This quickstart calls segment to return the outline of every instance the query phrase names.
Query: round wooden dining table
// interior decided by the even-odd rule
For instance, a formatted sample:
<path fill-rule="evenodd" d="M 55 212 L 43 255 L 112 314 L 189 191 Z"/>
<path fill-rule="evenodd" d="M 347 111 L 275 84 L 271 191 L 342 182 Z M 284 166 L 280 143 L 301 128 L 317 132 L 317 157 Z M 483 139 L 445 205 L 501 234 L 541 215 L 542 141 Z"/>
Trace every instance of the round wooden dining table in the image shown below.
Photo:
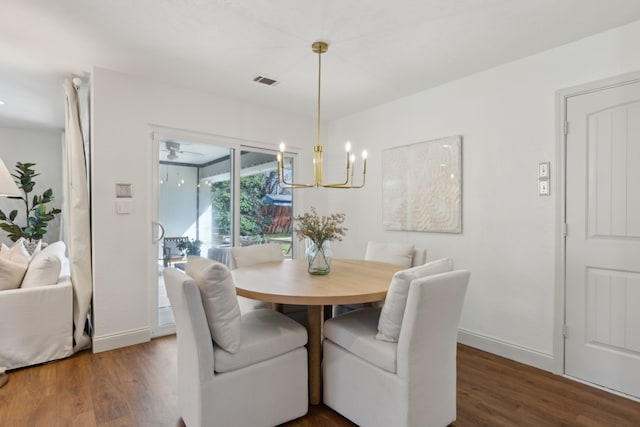
<path fill-rule="evenodd" d="M 322 384 L 321 373 L 321 347 L 324 306 L 344 304 L 366 303 L 384 300 L 393 274 L 405 267 L 380 262 L 345 259 L 333 259 L 331 266 L 331 272 L 326 275 L 312 275 L 307 272 L 306 260 L 290 260 L 257 264 L 232 270 L 237 294 L 249 298 L 279 304 L 306 305 L 308 310 L 309 402 L 315 405 L 320 404 Z"/>

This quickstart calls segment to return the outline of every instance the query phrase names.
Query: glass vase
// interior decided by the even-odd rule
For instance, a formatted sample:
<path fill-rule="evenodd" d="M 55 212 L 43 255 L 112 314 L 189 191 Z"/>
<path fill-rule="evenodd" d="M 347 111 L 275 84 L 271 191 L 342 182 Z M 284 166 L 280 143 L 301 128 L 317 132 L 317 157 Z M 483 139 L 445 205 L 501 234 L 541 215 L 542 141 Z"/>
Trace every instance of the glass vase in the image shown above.
<path fill-rule="evenodd" d="M 316 275 L 325 275 L 330 273 L 332 254 L 330 246 L 330 241 L 323 242 L 321 246 L 317 246 L 313 241 L 307 239 L 306 244 L 306 250 L 307 270 L 309 274 Z"/>

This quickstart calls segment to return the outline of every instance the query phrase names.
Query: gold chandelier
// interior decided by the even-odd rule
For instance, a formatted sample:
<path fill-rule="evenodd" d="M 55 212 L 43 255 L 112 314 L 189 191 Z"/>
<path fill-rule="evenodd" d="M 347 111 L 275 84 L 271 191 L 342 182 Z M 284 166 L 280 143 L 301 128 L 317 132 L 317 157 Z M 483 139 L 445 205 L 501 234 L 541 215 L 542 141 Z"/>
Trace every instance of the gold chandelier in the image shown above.
<path fill-rule="evenodd" d="M 285 152 L 285 143 L 281 142 L 280 147 L 280 151 L 277 156 L 277 168 L 279 185 L 288 188 L 317 188 L 321 187 L 328 188 L 340 188 L 344 189 L 357 188 L 362 188 L 365 184 L 367 151 L 362 152 L 363 163 L 362 174 L 362 181 L 360 185 L 354 185 L 353 178 L 355 169 L 356 157 L 351 152 L 351 146 L 350 142 L 346 142 L 346 176 L 343 182 L 328 184 L 323 184 L 323 147 L 320 143 L 320 134 L 321 120 L 320 116 L 321 74 L 321 55 L 328 50 L 328 45 L 326 42 L 318 41 L 312 44 L 312 51 L 318 54 L 318 87 L 317 142 L 313 149 L 313 163 L 314 179 L 313 183 L 299 183 L 287 182 L 284 174 Z"/>

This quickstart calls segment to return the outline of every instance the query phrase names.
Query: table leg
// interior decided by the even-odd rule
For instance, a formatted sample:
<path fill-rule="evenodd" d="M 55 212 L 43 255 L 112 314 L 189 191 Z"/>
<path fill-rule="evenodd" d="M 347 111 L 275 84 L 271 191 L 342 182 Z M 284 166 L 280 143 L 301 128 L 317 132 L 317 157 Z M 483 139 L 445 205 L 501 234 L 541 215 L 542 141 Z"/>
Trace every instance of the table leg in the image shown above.
<path fill-rule="evenodd" d="M 322 387 L 321 368 L 321 349 L 323 306 L 311 305 L 308 308 L 308 321 L 309 327 L 308 346 L 309 368 L 308 373 L 309 395 L 309 400 L 310 404 L 317 405 L 321 403 L 321 391 Z"/>

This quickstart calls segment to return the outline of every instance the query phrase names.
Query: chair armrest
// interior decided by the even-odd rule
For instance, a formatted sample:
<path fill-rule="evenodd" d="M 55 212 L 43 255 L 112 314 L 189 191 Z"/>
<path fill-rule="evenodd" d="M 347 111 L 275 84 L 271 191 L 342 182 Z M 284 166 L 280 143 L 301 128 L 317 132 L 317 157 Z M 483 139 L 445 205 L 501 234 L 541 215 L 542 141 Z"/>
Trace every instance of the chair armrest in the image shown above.
<path fill-rule="evenodd" d="M 56 284 L 52 285 L 27 288 L 22 288 L 0 291 L 0 319 L 10 319 L 12 314 L 19 314 L 26 310 L 31 311 L 43 305 L 50 306 L 58 312 L 66 311 L 72 319 L 72 310 L 66 310 L 71 308 L 73 303 L 72 298 L 73 293 L 71 280 L 67 278 Z M 0 322 L 1 329 L 3 322 Z"/>
<path fill-rule="evenodd" d="M 214 373 L 214 357 L 212 337 L 203 307 L 202 298 L 197 284 L 182 272 L 172 268 L 166 268 L 163 272 L 169 295 L 176 319 L 179 371 L 183 373 L 181 380 L 193 385 L 212 380 Z"/>
<path fill-rule="evenodd" d="M 429 370 L 431 366 L 443 366 L 453 364 L 455 369 L 455 359 L 458 327 L 469 278 L 469 271 L 458 270 L 424 277 L 414 280 L 411 283 L 398 344 L 397 372 L 400 377 L 409 378 L 417 374 L 411 370 L 425 373 Z"/>

